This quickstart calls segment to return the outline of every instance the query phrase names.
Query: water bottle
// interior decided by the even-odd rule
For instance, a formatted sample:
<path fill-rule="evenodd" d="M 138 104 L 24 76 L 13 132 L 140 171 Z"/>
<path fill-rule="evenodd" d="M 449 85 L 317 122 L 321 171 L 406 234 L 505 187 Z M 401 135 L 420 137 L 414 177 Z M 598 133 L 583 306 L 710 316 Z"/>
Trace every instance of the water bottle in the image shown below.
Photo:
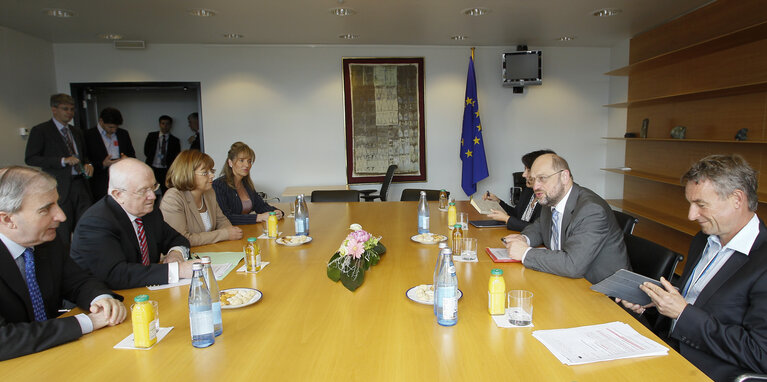
<path fill-rule="evenodd" d="M 434 286 L 435 292 L 435 300 L 438 324 L 444 326 L 454 326 L 457 322 L 457 314 L 458 288 L 455 267 L 452 260 L 452 251 L 449 249 L 444 249 L 440 257 L 439 272 Z"/>
<path fill-rule="evenodd" d="M 200 263 L 203 264 L 203 272 L 206 284 L 208 287 L 211 299 L 211 304 L 213 312 L 214 332 L 215 336 L 222 335 L 223 329 L 219 289 L 217 283 L 214 273 L 211 266 L 211 260 L 209 256 L 203 256 Z"/>
<path fill-rule="evenodd" d="M 447 243 L 443 241 L 438 244 L 438 253 L 436 259 L 435 266 L 433 274 L 432 285 L 432 289 L 435 290 L 437 282 L 438 273 L 440 268 L 439 268 L 443 250 L 448 248 Z M 433 306 L 435 317 L 437 314 L 437 304 L 433 302 Z"/>
<path fill-rule="evenodd" d="M 443 190 L 440 190 L 439 201 L 439 210 L 442 211 L 447 211 L 448 205 L 447 193 L 445 189 L 441 189 Z"/>
<path fill-rule="evenodd" d="M 426 198 L 426 192 L 421 190 L 420 194 L 420 198 L 418 208 L 418 233 L 429 233 L 429 210 Z"/>
<path fill-rule="evenodd" d="M 308 210 L 303 193 L 297 197 L 296 201 L 295 216 L 295 235 L 308 236 L 309 234 L 309 217 Z"/>
<path fill-rule="evenodd" d="M 214 322 L 210 294 L 202 272 L 203 266 L 198 262 L 193 265 L 193 272 L 189 294 L 189 306 L 190 328 L 193 346 L 199 348 L 207 347 L 211 345 L 215 342 L 214 331 Z"/>

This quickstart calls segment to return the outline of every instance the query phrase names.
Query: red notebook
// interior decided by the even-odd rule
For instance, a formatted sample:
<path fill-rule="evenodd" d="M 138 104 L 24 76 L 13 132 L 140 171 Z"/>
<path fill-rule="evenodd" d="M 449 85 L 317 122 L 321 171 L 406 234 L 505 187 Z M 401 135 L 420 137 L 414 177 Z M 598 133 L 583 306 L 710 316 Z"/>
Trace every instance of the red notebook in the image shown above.
<path fill-rule="evenodd" d="M 520 262 L 519 260 L 515 260 L 509 257 L 508 252 L 506 248 L 490 248 L 486 247 L 486 252 L 492 260 L 492 261 L 497 263 Z"/>

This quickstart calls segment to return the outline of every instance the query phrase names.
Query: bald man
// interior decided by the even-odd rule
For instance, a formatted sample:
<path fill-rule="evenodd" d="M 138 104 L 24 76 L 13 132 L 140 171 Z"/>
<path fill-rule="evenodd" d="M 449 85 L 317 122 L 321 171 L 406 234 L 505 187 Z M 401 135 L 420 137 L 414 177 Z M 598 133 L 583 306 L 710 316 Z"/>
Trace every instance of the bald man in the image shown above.
<path fill-rule="evenodd" d="M 592 191 L 574 183 L 569 166 L 564 159 L 555 154 L 545 154 L 535 160 L 530 172 L 535 197 L 543 207 L 539 219 L 529 225 L 519 234 L 510 235 L 504 238 L 510 257 L 521 261 L 525 267 L 553 274 L 574 278 L 585 278 L 592 283 L 598 283 L 620 269 L 631 269 L 623 239 L 623 234 L 611 209 L 605 201 Z M 536 248 L 542 244 L 545 248 Z"/>
<path fill-rule="evenodd" d="M 151 168 L 142 162 L 133 158 L 126 158 L 110 166 L 108 195 L 88 209 L 76 227 L 72 244 L 71 255 L 78 264 L 90 271 L 113 289 L 122 289 L 178 282 L 180 278 L 191 278 L 191 268 L 193 261 L 188 261 L 189 241 L 163 221 L 161 212 L 154 209 L 155 191 L 159 188 Z"/>

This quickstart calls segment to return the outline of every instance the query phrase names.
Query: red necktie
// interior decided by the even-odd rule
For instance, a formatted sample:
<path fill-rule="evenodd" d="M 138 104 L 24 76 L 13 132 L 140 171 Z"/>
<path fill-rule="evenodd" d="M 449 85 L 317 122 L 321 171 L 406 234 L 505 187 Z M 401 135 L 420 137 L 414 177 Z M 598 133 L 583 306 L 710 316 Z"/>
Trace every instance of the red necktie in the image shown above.
<path fill-rule="evenodd" d="M 148 247 L 144 228 L 142 218 L 136 218 L 135 221 L 137 225 L 137 231 L 138 237 L 141 253 L 141 261 L 142 265 L 147 266 L 150 264 L 149 259 Z"/>

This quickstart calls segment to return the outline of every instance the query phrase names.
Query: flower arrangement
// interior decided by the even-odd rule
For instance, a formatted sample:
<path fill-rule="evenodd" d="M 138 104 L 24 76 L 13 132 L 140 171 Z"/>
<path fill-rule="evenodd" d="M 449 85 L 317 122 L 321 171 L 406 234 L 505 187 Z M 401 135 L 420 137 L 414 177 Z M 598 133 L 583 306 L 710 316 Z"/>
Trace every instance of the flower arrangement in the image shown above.
<path fill-rule="evenodd" d="M 330 259 L 327 266 L 327 274 L 329 278 L 335 282 L 340 281 L 348 290 L 353 291 L 357 289 L 364 281 L 364 273 L 371 267 L 378 263 L 381 255 L 385 252 L 386 248 L 380 243 L 381 237 L 375 237 L 366 231 L 358 224 L 352 224 L 349 228 L 352 232 L 348 234 L 337 251 L 333 255 Z"/>

